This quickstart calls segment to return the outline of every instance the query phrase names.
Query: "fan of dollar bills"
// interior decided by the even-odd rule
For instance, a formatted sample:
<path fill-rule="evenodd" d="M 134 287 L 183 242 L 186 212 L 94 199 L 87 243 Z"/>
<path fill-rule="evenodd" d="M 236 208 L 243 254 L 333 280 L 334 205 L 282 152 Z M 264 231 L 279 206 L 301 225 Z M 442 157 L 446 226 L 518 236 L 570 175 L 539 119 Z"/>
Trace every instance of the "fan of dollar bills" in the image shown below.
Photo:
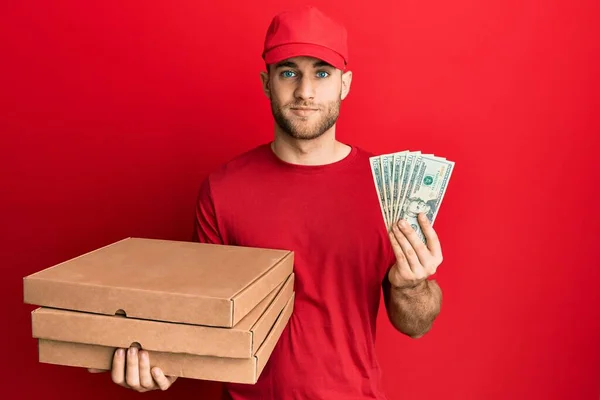
<path fill-rule="evenodd" d="M 369 158 L 375 186 L 379 200 L 382 213 L 388 232 L 394 223 L 402 219 L 406 220 L 415 230 L 422 241 L 426 242 L 417 220 L 418 213 L 425 213 L 432 225 L 433 225 L 454 167 L 454 162 L 445 159 L 431 154 L 423 154 L 419 151 L 405 151 L 380 155 Z"/>

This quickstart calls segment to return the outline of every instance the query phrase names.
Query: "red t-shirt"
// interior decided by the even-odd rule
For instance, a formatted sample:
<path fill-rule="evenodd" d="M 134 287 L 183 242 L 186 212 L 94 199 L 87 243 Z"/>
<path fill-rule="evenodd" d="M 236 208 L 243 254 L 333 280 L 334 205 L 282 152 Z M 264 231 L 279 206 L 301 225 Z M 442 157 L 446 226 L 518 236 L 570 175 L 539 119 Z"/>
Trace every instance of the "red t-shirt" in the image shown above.
<path fill-rule="evenodd" d="M 280 160 L 272 151 L 267 143 L 235 158 L 208 176 L 201 186 L 198 200 L 195 237 L 202 242 L 292 250 L 295 254 L 294 271 L 296 275 L 294 311 L 256 385 L 227 384 L 226 389 L 233 400 L 333 400 L 386 399 L 382 389 L 379 365 L 375 353 L 376 319 L 380 301 L 382 282 L 394 260 L 374 185 L 369 162 L 370 154 L 355 146 L 344 160 L 326 165 L 314 166 L 293 165 Z"/>

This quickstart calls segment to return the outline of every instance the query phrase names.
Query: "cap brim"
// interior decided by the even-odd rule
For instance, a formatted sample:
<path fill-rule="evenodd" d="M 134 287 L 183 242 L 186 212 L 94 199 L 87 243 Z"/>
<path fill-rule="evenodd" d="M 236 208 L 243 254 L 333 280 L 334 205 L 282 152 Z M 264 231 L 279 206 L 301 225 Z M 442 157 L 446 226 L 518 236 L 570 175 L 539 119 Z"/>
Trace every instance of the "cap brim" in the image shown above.
<path fill-rule="evenodd" d="M 263 57 L 267 64 L 275 64 L 287 59 L 301 56 L 314 57 L 330 64 L 337 69 L 344 70 L 346 65 L 344 58 L 338 53 L 328 48 L 312 44 L 302 43 L 293 43 L 279 46 L 272 49 L 265 53 Z"/>

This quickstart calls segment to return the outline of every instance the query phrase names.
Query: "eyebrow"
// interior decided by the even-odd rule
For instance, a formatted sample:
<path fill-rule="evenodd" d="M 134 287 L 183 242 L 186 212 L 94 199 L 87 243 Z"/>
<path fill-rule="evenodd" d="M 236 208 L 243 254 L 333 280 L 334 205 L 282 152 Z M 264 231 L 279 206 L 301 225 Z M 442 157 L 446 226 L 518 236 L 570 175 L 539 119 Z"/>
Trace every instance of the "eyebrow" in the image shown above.
<path fill-rule="evenodd" d="M 284 68 L 284 67 L 293 68 L 298 68 L 298 66 L 296 63 L 289 61 L 282 61 L 284 62 L 277 63 L 275 67 L 275 69 Z M 320 60 L 313 63 L 313 67 L 315 68 L 320 67 L 329 67 L 333 68 L 333 66 L 325 61 Z"/>

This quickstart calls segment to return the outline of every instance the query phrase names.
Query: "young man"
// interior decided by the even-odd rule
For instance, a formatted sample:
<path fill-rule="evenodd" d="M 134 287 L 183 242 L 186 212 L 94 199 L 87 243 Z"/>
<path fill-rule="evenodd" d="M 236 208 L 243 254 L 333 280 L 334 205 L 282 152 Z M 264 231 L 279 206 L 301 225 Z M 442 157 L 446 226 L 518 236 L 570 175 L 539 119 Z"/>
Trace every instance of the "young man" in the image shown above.
<path fill-rule="evenodd" d="M 382 218 L 369 164 L 370 153 L 336 140 L 335 131 L 341 103 L 349 93 L 353 73 L 346 71 L 347 49 L 345 28 L 313 7 L 305 7 L 277 15 L 269 26 L 263 56 L 268 68 L 261 76 L 264 92 L 270 101 L 275 124 L 274 140 L 238 156 L 208 176 L 201 186 L 197 205 L 195 239 L 202 242 L 294 250 L 295 254 L 296 296 L 294 311 L 256 385 L 227 384 L 225 398 L 250 400 L 385 399 L 375 349 L 376 320 L 382 288 L 390 321 L 401 332 L 416 339 L 428 331 L 440 310 L 441 290 L 430 278 L 442 261 L 440 244 L 424 213 L 419 219 L 427 239 L 427 246 L 421 242 L 412 228 L 396 224 L 388 235 Z M 131 350 L 126 357 L 123 351 L 115 354 L 112 376 L 116 383 L 141 391 L 168 388 L 176 379 L 164 376 L 158 368 L 151 369 L 147 353 Z"/>

